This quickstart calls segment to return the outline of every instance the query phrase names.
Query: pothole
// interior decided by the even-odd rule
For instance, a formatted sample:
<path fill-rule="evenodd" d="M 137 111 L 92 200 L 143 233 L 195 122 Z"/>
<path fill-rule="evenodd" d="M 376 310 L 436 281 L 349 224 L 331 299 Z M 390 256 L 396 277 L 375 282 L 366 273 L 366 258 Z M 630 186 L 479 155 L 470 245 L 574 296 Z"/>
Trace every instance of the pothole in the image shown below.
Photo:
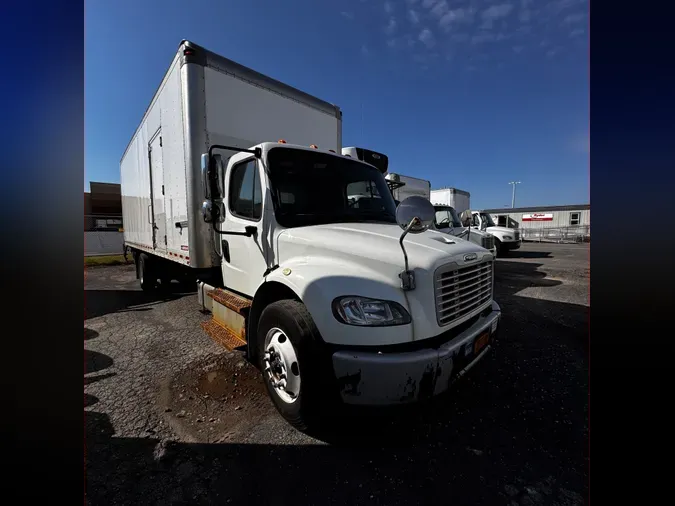
<path fill-rule="evenodd" d="M 224 355 L 212 356 L 197 361 L 189 365 L 171 381 L 166 401 L 165 412 L 171 423 L 181 435 L 199 442 L 224 442 L 238 439 L 242 435 L 250 432 L 251 427 L 275 412 L 259 371 L 239 354 L 232 353 Z"/>

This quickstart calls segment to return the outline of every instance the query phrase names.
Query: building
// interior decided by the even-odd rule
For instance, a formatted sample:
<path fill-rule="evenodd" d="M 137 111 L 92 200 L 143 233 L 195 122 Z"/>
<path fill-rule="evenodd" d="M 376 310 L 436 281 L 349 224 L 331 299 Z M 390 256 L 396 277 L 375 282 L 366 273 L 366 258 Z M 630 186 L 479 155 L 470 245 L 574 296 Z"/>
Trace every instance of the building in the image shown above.
<path fill-rule="evenodd" d="M 90 192 L 84 192 L 84 224 L 85 230 L 119 230 L 122 226 L 121 186 L 117 183 L 90 182 Z"/>
<path fill-rule="evenodd" d="M 548 206 L 490 209 L 482 210 L 491 216 L 496 225 L 520 229 L 524 240 L 563 240 L 568 239 L 576 241 L 590 239 L 590 204 L 578 204 L 580 205 Z"/>

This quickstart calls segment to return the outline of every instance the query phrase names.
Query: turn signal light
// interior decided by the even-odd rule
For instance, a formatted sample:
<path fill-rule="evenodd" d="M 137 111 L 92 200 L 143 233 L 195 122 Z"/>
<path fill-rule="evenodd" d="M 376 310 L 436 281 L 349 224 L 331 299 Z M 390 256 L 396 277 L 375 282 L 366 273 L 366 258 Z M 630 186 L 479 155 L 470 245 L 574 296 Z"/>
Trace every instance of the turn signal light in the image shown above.
<path fill-rule="evenodd" d="M 310 148 L 317 149 L 318 149 L 318 146 L 314 144 L 312 144 L 311 143 Z"/>
<path fill-rule="evenodd" d="M 282 139 L 281 139 L 277 141 L 279 142 L 278 143 L 282 144 L 286 144 L 286 141 Z"/>

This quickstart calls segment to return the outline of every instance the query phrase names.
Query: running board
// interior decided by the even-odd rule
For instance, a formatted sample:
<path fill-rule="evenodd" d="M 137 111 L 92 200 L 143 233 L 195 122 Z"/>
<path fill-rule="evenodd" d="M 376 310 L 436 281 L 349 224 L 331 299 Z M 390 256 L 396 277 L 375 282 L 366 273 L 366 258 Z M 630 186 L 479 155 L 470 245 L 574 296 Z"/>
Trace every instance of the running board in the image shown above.
<path fill-rule="evenodd" d="M 202 328 L 213 340 L 230 351 L 246 345 L 246 318 L 251 305 L 251 301 L 225 289 L 214 288 L 209 290 L 205 290 L 203 298 L 209 300 L 208 304 L 201 303 L 204 307 L 209 306 L 212 314 L 211 320 L 201 323 Z"/>

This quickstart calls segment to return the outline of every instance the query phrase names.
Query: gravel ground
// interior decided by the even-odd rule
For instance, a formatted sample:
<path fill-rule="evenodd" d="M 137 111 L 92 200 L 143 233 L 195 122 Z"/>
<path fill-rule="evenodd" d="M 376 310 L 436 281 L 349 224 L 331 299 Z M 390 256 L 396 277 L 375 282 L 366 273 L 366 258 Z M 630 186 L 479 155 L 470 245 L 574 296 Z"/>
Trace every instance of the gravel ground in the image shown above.
<path fill-rule="evenodd" d="M 286 424 L 274 410 L 256 370 L 239 353 L 223 350 L 202 332 L 198 324 L 208 317 L 197 310 L 195 294 L 174 292 L 151 296 L 140 292 L 132 266 L 89 268 L 86 273 L 85 352 L 86 495 L 88 504 L 210 504 L 214 503 L 299 504 L 519 504 L 582 505 L 588 493 L 588 245 L 528 244 L 497 261 L 494 296 L 503 308 L 502 327 L 493 351 L 447 394 L 414 409 L 386 411 L 346 410 L 330 418 L 317 434 L 302 434 Z"/>

